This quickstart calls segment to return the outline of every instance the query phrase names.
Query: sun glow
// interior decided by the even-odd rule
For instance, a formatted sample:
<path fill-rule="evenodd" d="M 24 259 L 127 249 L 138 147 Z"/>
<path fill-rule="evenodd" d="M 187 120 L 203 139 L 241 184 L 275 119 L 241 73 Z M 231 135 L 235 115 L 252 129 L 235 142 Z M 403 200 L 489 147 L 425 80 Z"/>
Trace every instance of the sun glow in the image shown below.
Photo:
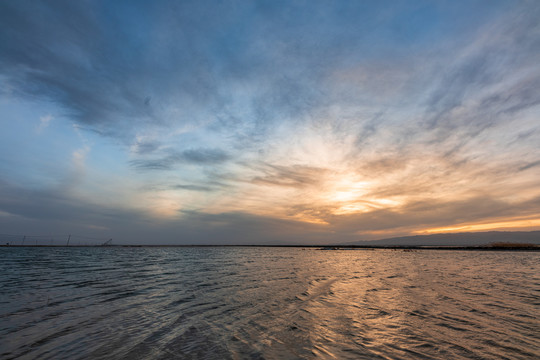
<path fill-rule="evenodd" d="M 360 213 L 367 212 L 371 209 L 370 207 L 360 203 L 354 203 L 352 204 L 347 204 L 339 207 L 333 211 L 334 216 L 335 215 L 343 215 L 347 214 Z"/>
<path fill-rule="evenodd" d="M 324 187 L 330 189 L 327 191 L 323 191 L 325 195 L 324 196 L 328 201 L 335 202 L 349 202 L 354 201 L 360 198 L 365 194 L 369 186 L 369 183 L 364 181 L 355 181 L 347 179 L 343 179 L 335 181 L 330 180 L 328 184 Z"/>
<path fill-rule="evenodd" d="M 151 196 L 147 195 L 138 200 L 145 205 L 145 209 L 154 217 L 163 219 L 172 218 L 179 215 L 180 209 L 182 208 L 179 196 L 171 191 L 164 191 L 156 195 L 156 194 Z"/>

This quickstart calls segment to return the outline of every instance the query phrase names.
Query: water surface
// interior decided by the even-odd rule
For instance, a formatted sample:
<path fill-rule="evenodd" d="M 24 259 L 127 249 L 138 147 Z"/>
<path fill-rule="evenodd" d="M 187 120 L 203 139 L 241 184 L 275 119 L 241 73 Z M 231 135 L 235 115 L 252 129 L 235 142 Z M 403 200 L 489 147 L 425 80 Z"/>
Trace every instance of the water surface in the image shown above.
<path fill-rule="evenodd" d="M 170 359 L 174 358 L 231 359 L 309 359 L 313 358 L 366 359 L 450 358 L 477 359 L 530 359 L 540 357 L 540 254 L 523 252 L 423 251 L 409 252 L 387 250 L 319 251 L 315 249 L 236 247 L 152 248 L 16 248 L 0 248 L 0 359 L 43 359 Z"/>

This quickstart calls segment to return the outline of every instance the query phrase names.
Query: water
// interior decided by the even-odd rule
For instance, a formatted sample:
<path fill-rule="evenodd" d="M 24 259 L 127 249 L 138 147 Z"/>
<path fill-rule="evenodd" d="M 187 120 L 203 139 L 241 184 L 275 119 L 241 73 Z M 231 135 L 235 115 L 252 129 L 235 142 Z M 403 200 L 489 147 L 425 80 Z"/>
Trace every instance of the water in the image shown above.
<path fill-rule="evenodd" d="M 519 252 L 418 251 L 412 252 L 384 250 L 326 251 L 292 248 L 17 248 L 0 248 L 0 358 L 5 359 L 172 359 L 312 359 L 388 359 L 431 358 L 496 359 L 530 359 L 540 357 L 540 253 Z"/>

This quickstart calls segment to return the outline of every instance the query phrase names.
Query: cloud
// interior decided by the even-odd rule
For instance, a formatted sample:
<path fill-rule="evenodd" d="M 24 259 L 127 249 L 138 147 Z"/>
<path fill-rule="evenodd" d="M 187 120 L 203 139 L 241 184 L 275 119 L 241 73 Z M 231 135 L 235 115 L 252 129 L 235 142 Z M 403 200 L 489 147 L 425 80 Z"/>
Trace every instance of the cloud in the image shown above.
<path fill-rule="evenodd" d="M 323 241 L 321 228 L 300 222 L 284 220 L 238 212 L 211 214 L 195 211 L 182 211 L 182 217 L 169 220 L 160 220 L 151 217 L 145 212 L 93 204 L 81 199 L 72 198 L 61 192 L 50 189 L 35 190 L 31 191 L 2 181 L 0 185 L 0 212 L 11 214 L 0 218 L 0 223 L 5 233 L 37 235 L 71 233 L 87 236 L 96 236 L 107 238 L 113 238 L 115 243 L 152 244 L 155 239 L 159 239 L 160 243 L 193 244 L 280 244 L 303 243 L 307 241 L 306 234 L 312 240 Z"/>
<path fill-rule="evenodd" d="M 144 40 L 145 21 L 137 22 L 136 18 L 143 19 L 152 9 L 137 8 L 123 3 L 108 7 L 108 14 L 98 13 L 99 4 L 85 1 L 74 3 L 69 1 L 49 2 L 40 1 L 32 4 L 2 3 L 0 13 L 3 31 L 1 36 L 0 61 L 8 83 L 22 96 L 35 96 L 54 101 L 63 106 L 65 111 L 82 125 L 120 138 L 133 136 L 132 128 L 148 122 L 156 126 L 167 122 L 167 108 L 164 112 L 160 107 L 186 91 L 196 93 L 198 97 L 208 85 L 201 81 L 200 74 L 205 69 L 197 69 L 197 54 L 191 54 L 192 62 L 188 62 L 184 56 L 161 57 L 159 62 L 145 56 L 145 52 L 153 52 L 155 44 L 148 38 Z M 122 17 L 123 11 L 131 12 L 134 18 Z M 186 44 L 178 43 L 179 52 L 186 50 Z M 178 104 L 186 103 L 181 99 L 177 99 Z"/>
<path fill-rule="evenodd" d="M 33 190 L 10 184 L 2 181 L 0 184 L 0 191 L 1 195 L 0 200 L 3 211 L 25 218 L 46 221 L 55 221 L 68 222 L 87 218 L 89 219 L 104 218 L 112 212 L 103 211 L 99 206 L 90 206 L 76 199 L 69 198 L 71 196 L 62 190 L 49 189 Z"/>
<path fill-rule="evenodd" d="M 143 159 L 131 160 L 130 165 L 139 170 L 171 170 L 176 165 L 181 164 L 208 165 L 217 165 L 228 161 L 230 157 L 226 152 L 220 149 L 202 148 L 196 149 L 189 149 L 182 152 L 171 151 L 169 154 L 164 157 L 156 159 Z"/>
<path fill-rule="evenodd" d="M 203 185 L 183 184 L 178 184 L 171 187 L 173 189 L 179 189 L 192 191 L 211 192 L 216 190 L 216 188 L 208 186 Z"/>
<path fill-rule="evenodd" d="M 163 235 L 204 240 L 204 236 L 270 241 L 270 233 L 284 239 L 286 232 L 311 239 L 338 234 L 341 239 L 384 231 L 401 231 L 464 221 L 463 213 L 474 222 L 498 216 L 522 216 L 538 210 L 531 202 L 538 191 L 532 180 L 538 169 L 538 118 L 540 71 L 536 60 L 540 57 L 540 6 L 534 2 L 498 6 L 492 5 L 403 3 L 314 2 L 309 4 L 284 2 L 222 3 L 200 1 L 114 2 L 63 1 L 0 2 L 0 60 L 1 96 L 51 104 L 56 122 L 64 121 L 94 140 L 91 153 L 111 160 L 106 165 L 87 161 L 90 146 L 67 149 L 72 155 L 71 183 L 81 182 L 92 163 L 92 174 L 121 171 L 120 160 L 129 164 L 128 175 L 145 196 L 175 203 L 167 209 L 178 224 L 167 223 Z M 21 189 L 22 193 L 54 205 L 50 213 L 7 193 L 19 189 L 5 185 L 4 212 L 35 220 L 71 219 L 82 225 L 84 215 L 72 215 L 69 211 L 87 215 L 89 224 L 114 230 L 133 219 L 152 227 L 159 222 L 142 211 L 131 211 L 83 203 L 78 208 L 76 195 L 50 189 Z M 133 193 L 120 200 L 128 208 L 148 206 Z M 112 142 L 118 151 L 115 158 L 103 153 Z M 40 117 L 39 132 L 51 122 L 52 116 Z M 69 193 L 70 180 L 61 185 Z M 108 216 L 118 210 L 121 219 Z"/>
<path fill-rule="evenodd" d="M 39 119 L 39 124 L 37 128 L 37 132 L 40 133 L 46 128 L 48 127 L 50 123 L 54 118 L 52 115 L 48 114 L 49 115 L 41 116 Z"/>
<path fill-rule="evenodd" d="M 410 48 L 393 38 L 415 28 L 399 15 L 403 8 L 399 3 L 388 9 L 375 6 L 318 3 L 308 9 L 295 4 L 268 6 L 247 5 L 240 7 L 194 2 L 160 2 L 158 6 L 141 3 L 118 2 L 107 6 L 104 14 L 95 2 L 58 1 L 23 4 L 16 2 L 3 3 L 1 14 L 5 30 L 1 35 L 0 59 L 6 82 L 21 95 L 44 98 L 62 105 L 67 114 L 84 128 L 105 136 L 119 137 L 131 145 L 142 129 L 161 127 L 175 129 L 187 124 L 203 131 L 216 131 L 232 142 L 237 150 L 264 146 L 277 124 L 300 123 L 325 116 L 331 106 L 346 109 L 350 117 L 336 132 L 358 130 L 358 151 L 373 145 L 379 133 L 396 124 L 389 106 L 410 104 L 410 97 L 427 98 L 423 122 L 419 127 L 404 126 L 395 137 L 401 142 L 407 135 L 414 134 L 406 143 L 419 140 L 415 134 L 433 131 L 432 142 L 442 142 L 454 131 L 465 137 L 462 144 L 512 113 L 538 105 L 536 69 L 529 61 L 538 53 L 536 16 L 538 5 L 518 7 L 493 25 L 482 27 L 472 40 L 468 38 L 449 48 L 438 47 L 440 54 L 429 52 L 422 31 L 415 32 L 417 47 Z M 137 168 L 160 169 L 171 168 L 170 159 L 135 160 Z M 155 152 L 163 143 L 136 141 L 133 151 L 142 156 Z M 199 158 L 193 153 L 193 162 L 210 161 L 211 153 Z M 389 33 L 371 31 L 376 27 L 403 30 Z M 359 122 L 358 115 L 372 112 L 371 120 Z M 406 10 L 413 15 L 420 5 L 410 4 Z M 441 30 L 424 19 L 426 30 Z M 417 84 L 434 88 L 424 95 Z M 325 121 L 336 126 L 339 120 L 332 116 Z M 426 8 L 427 13 L 439 14 L 437 8 Z M 186 151 L 178 141 L 174 148 Z M 532 76 L 520 73 L 528 68 Z M 376 109 L 369 109 L 370 104 L 381 105 Z M 447 61 L 450 52 L 455 53 L 451 61 Z M 253 22 L 238 21 L 251 17 Z"/>
<path fill-rule="evenodd" d="M 376 40 L 369 30 L 383 20 L 387 9 L 374 7 L 319 4 L 307 7 L 296 4 L 254 5 L 232 6 L 194 1 L 178 2 L 162 1 L 156 4 L 117 2 L 103 6 L 95 2 L 43 1 L 30 4 L 15 2 L 1 3 L 2 25 L 0 59 L 6 82 L 22 96 L 43 98 L 61 105 L 69 116 L 84 126 L 105 135 L 118 137 L 130 142 L 140 127 L 149 126 L 177 127 L 180 123 L 206 127 L 209 121 L 215 129 L 226 129 L 247 143 L 262 139 L 272 124 L 311 116 L 320 108 L 335 101 L 332 90 L 325 86 L 325 79 L 345 60 L 358 57 L 363 52 L 351 50 Z"/>
<path fill-rule="evenodd" d="M 384 209 L 358 214 L 351 214 L 329 218 L 329 222 L 336 233 L 336 238 L 344 234 L 355 234 L 360 238 L 369 239 L 389 237 L 398 234 L 409 234 L 413 229 L 454 225 L 465 223 L 485 222 L 492 219 L 519 218 L 527 218 L 538 214 L 540 207 L 539 198 L 518 202 L 505 202 L 489 196 L 476 196 L 460 200 L 444 200 L 428 199 L 420 201 L 412 201 L 396 209 Z"/>
<path fill-rule="evenodd" d="M 182 160 L 190 163 L 201 164 L 217 164 L 222 163 L 226 161 L 230 158 L 228 154 L 222 150 L 218 149 L 198 148 L 200 149 L 192 149 L 186 150 L 180 154 L 179 154 L 178 158 Z"/>
<path fill-rule="evenodd" d="M 131 151 L 138 155 L 146 155 L 154 152 L 159 149 L 161 144 L 159 141 L 147 140 L 138 140 L 132 147 Z"/>
<path fill-rule="evenodd" d="M 535 161 L 522 166 L 517 170 L 519 171 L 523 171 L 536 167 L 540 166 L 540 160 L 536 161 Z"/>
<path fill-rule="evenodd" d="M 325 169 L 302 165 L 297 165 L 287 166 L 267 164 L 262 164 L 253 168 L 263 173 L 265 175 L 251 177 L 250 182 L 256 184 L 263 185 L 280 186 L 298 188 L 302 188 L 315 185 L 320 183 L 323 175 L 327 170 Z"/>
<path fill-rule="evenodd" d="M 451 131 L 458 126 L 466 126 L 474 134 L 506 118 L 510 114 L 524 110 L 540 103 L 538 92 L 534 91 L 540 83 L 539 67 L 530 62 L 540 54 L 540 27 L 536 20 L 540 13 L 540 5 L 530 6 L 518 7 L 494 23 L 483 26 L 478 34 L 467 44 L 457 51 L 455 60 L 443 70 L 438 86 L 431 94 L 426 106 L 426 126 Z M 466 111 L 458 111 L 461 107 L 466 107 Z"/>
<path fill-rule="evenodd" d="M 215 189 L 207 186 L 197 185 L 186 185 L 178 184 L 180 185 L 175 185 L 171 188 L 176 189 L 180 189 L 193 191 L 197 191 L 208 192 L 215 191 Z"/>

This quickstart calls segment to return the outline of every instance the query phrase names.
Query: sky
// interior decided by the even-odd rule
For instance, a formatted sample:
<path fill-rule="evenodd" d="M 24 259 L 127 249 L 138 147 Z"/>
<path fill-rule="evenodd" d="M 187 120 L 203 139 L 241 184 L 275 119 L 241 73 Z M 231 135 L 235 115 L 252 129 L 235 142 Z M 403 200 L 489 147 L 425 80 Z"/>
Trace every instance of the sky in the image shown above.
<path fill-rule="evenodd" d="M 79 0 L 23 1 L 0 0 L 0 234 L 59 236 L 72 234 L 135 244 L 326 244 L 445 232 L 540 229 L 540 2 L 535 0 L 487 1 L 275 1 L 122 1 Z"/>

